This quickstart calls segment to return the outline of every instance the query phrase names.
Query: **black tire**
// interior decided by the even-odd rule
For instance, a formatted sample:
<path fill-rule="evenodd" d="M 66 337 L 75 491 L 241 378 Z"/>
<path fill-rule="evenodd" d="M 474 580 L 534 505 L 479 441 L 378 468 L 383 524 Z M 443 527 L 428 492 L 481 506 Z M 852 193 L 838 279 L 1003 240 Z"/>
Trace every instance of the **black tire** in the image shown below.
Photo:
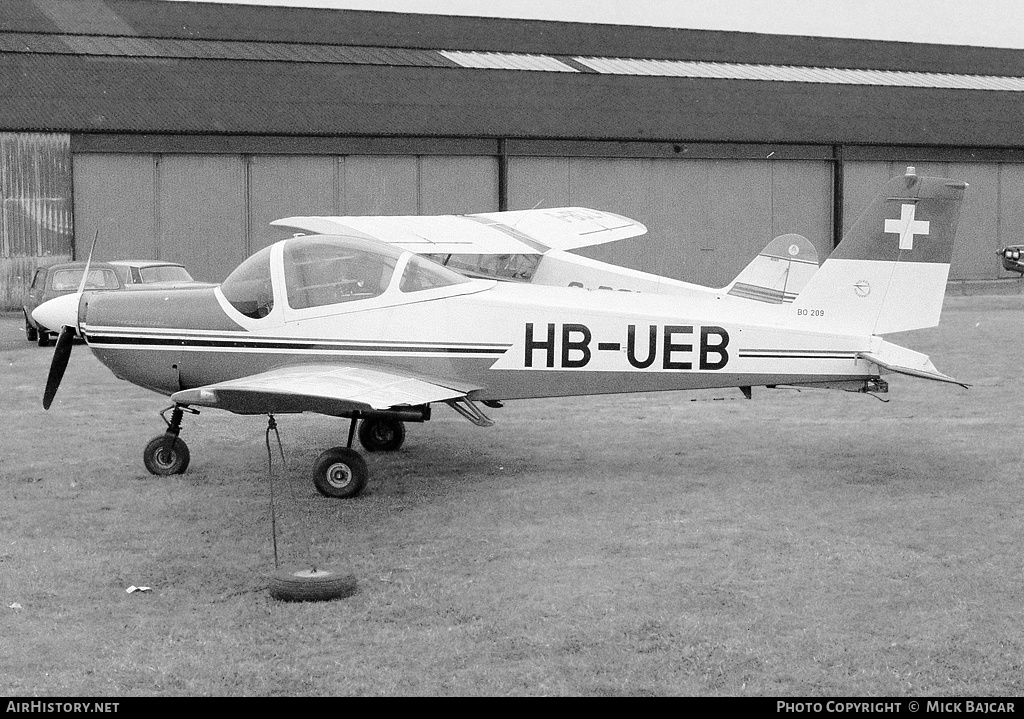
<path fill-rule="evenodd" d="M 143 458 L 146 469 L 152 474 L 158 476 L 166 476 L 183 473 L 187 469 L 190 459 L 190 452 L 185 442 L 178 437 L 169 437 L 166 433 L 153 438 L 147 445 L 144 451 Z"/>
<path fill-rule="evenodd" d="M 362 457 L 352 449 L 337 447 L 324 451 L 313 465 L 313 481 L 318 491 L 323 495 L 334 498 L 349 498 L 357 496 L 365 487 L 368 477 L 368 470 Z"/>
<path fill-rule="evenodd" d="M 357 591 L 357 581 L 354 575 L 329 568 L 312 569 L 308 568 L 297 569 L 281 569 L 271 575 L 269 587 L 271 598 L 283 601 L 326 601 L 348 597 Z"/>
<path fill-rule="evenodd" d="M 38 346 L 43 347 L 48 346 L 49 342 L 49 336 L 50 334 L 48 330 L 40 326 L 36 333 L 36 341 Z"/>
<path fill-rule="evenodd" d="M 26 338 L 28 342 L 33 342 L 37 341 L 38 333 L 36 328 L 29 319 L 26 314 L 25 319 L 25 328 Z"/>
<path fill-rule="evenodd" d="M 358 435 L 361 444 L 368 452 L 389 452 L 398 450 L 404 442 L 406 434 L 404 423 L 398 420 L 383 418 L 362 419 L 359 426 Z"/>

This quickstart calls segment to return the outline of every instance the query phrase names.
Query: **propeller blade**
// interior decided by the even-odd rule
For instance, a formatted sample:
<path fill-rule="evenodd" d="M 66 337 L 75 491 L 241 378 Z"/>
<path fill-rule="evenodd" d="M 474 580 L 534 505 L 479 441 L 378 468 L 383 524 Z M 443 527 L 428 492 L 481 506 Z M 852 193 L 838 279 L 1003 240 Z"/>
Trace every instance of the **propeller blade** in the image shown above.
<path fill-rule="evenodd" d="M 98 239 L 99 229 L 97 228 L 92 241 L 86 263 L 77 292 L 72 295 L 59 296 L 44 303 L 33 311 L 33 316 L 37 322 L 42 321 L 35 316 L 38 311 L 43 318 L 45 326 L 58 326 L 54 320 L 59 319 L 61 328 L 56 344 L 43 397 L 43 408 L 49 410 L 69 362 L 74 338 L 79 324 L 78 319 L 79 306 L 84 294 L 88 280 L 95 247 Z"/>
<path fill-rule="evenodd" d="M 75 330 L 73 326 L 63 325 L 59 334 L 51 364 L 44 393 L 43 402 L 44 409 L 49 409 L 65 372 L 70 358 Z"/>
<path fill-rule="evenodd" d="M 78 294 L 80 295 L 84 292 L 88 278 L 94 251 L 98 238 L 99 228 L 97 228 L 90 249 L 78 290 Z"/>

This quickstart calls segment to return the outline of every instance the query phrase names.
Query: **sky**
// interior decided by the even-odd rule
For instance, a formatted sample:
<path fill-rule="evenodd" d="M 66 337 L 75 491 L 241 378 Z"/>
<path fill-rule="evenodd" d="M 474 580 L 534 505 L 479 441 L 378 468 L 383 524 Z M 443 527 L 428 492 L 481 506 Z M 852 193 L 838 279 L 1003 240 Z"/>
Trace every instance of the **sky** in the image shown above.
<path fill-rule="evenodd" d="M 199 0 L 205 2 L 227 2 L 245 4 L 371 10 L 488 17 L 501 17 L 700 29 L 732 30 L 761 33 L 853 38 L 1024 49 L 1024 1 L 1020 0 L 361 0 Z"/>

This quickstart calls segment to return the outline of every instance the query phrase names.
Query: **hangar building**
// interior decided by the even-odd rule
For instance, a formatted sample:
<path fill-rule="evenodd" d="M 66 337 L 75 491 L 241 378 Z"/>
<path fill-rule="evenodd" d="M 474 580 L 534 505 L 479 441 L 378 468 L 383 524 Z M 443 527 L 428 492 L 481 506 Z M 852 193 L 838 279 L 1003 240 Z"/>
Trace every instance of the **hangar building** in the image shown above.
<path fill-rule="evenodd" d="M 1011 277 L 999 265 L 996 248 L 1024 238 L 1024 51 L 983 48 L 568 23 L 138 0 L 0 0 L 0 308 L 17 309 L 36 265 L 83 255 L 98 231 L 98 257 L 180 260 L 200 279 L 219 281 L 247 255 L 284 235 L 268 221 L 295 214 L 435 214 L 578 205 L 618 212 L 647 224 L 649 235 L 584 251 L 594 257 L 707 285 L 724 285 L 774 236 L 794 232 L 811 239 L 823 259 L 885 180 L 913 164 L 921 174 L 941 174 L 970 182 L 951 280 L 993 282 Z"/>

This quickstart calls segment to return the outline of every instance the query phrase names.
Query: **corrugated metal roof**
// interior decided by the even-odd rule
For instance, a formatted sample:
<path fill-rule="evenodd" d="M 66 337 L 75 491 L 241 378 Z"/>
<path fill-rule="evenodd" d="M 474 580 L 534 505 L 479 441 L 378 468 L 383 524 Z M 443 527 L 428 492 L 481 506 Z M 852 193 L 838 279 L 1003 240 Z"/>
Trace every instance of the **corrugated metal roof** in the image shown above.
<path fill-rule="evenodd" d="M 367 64 L 418 67 L 459 67 L 476 69 L 576 73 L 580 70 L 552 56 L 539 54 L 482 52 L 246 41 L 202 40 L 61 34 L 9 33 L 0 32 L 0 51 L 11 52 L 121 57 L 167 58 L 337 64 Z M 1024 77 L 780 65 L 606 57 L 573 56 L 572 61 L 595 73 L 628 76 L 675 77 L 778 82 L 1024 92 Z"/>
<path fill-rule="evenodd" d="M 0 0 L 0 86 L 7 92 L 0 106 L 0 129 L 20 131 L 242 135 L 485 138 L 710 142 L 1020 146 L 1019 118 L 1024 114 L 1024 52 L 890 43 L 477 18 L 447 18 L 358 11 L 334 11 L 123 0 Z"/>
<path fill-rule="evenodd" d="M 639 59 L 573 57 L 576 61 L 600 73 L 609 74 L 644 76 L 679 77 L 814 83 L 985 90 L 1024 92 L 1024 77 L 991 76 L 879 70 L 743 64 Z"/>
<path fill-rule="evenodd" d="M 347 64 L 372 64 L 426 67 L 458 67 L 457 63 L 445 58 L 443 54 L 435 50 L 313 44 L 215 40 L 203 40 L 84 35 L 21 33 L 0 32 L 0 51 L 11 52 L 121 57 L 165 58 Z"/>
<path fill-rule="evenodd" d="M 563 58 L 574 56 L 645 58 L 791 66 L 832 67 L 1003 76 L 1016 76 L 1024 65 L 1024 50 L 722 31 L 680 29 L 516 19 L 444 16 L 407 13 L 152 0 L 0 0 L 0 27 L 1 31 L 114 36 L 322 44 L 348 46 L 374 45 L 409 48 L 534 54 Z"/>
<path fill-rule="evenodd" d="M 463 67 L 482 69 L 497 69 L 563 72 L 578 72 L 578 70 L 550 56 L 512 53 L 448 51 L 440 51 L 440 54 Z"/>
<path fill-rule="evenodd" d="M 1007 92 L 974 93 L 970 103 L 964 103 L 963 90 L 922 88 L 909 95 L 905 88 L 612 75 L 593 73 L 503 71 L 379 65 L 124 58 L 0 52 L 0 78 L 9 78 L 6 101 L 0 104 L 0 128 L 16 131 L 269 135 L 651 140 L 698 142 L 764 142 L 1009 147 L 1020 146 L 1019 120 L 1024 94 Z"/>

